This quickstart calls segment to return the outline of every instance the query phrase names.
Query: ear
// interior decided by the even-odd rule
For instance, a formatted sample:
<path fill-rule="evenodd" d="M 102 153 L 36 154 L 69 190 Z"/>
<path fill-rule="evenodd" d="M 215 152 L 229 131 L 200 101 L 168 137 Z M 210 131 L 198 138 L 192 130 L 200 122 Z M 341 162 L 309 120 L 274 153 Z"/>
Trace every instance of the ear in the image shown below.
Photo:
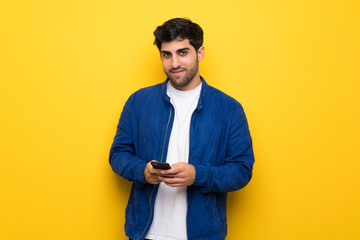
<path fill-rule="evenodd" d="M 201 46 L 198 50 L 197 54 L 198 58 L 198 60 L 199 62 L 203 60 L 204 56 L 204 46 Z"/>

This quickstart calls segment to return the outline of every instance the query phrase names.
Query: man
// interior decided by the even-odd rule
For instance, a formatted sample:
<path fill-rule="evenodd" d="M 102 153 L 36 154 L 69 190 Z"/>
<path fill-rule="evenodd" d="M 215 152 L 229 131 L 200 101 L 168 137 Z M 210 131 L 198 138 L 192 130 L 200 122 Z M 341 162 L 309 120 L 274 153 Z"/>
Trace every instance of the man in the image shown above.
<path fill-rule="evenodd" d="M 199 62 L 204 58 L 203 32 L 200 26 L 187 19 L 175 18 L 166 22 L 155 30 L 155 43 L 159 49 L 163 68 L 167 76 L 166 82 L 139 90 L 132 95 L 125 104 L 110 153 L 110 163 L 114 172 L 133 183 L 126 211 L 125 233 L 131 239 L 179 239 L 201 240 L 225 239 L 227 232 L 226 207 L 227 192 L 238 190 L 245 186 L 251 179 L 254 159 L 251 139 L 244 111 L 237 101 L 207 84 L 199 74 Z M 153 161 L 170 163 L 171 169 L 156 169 L 151 165 Z"/>

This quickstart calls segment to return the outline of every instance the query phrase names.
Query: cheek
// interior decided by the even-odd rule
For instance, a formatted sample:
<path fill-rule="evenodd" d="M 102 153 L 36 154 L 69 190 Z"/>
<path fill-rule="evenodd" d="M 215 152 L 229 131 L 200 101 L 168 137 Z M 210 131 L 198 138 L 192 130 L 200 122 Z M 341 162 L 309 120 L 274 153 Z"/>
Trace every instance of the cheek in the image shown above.
<path fill-rule="evenodd" d="M 193 61 L 189 61 L 184 64 L 189 70 L 191 69 L 195 66 L 195 62 Z"/>
<path fill-rule="evenodd" d="M 182 63 L 188 67 L 193 67 L 196 63 L 196 58 L 195 58 L 192 56 L 188 58 L 184 58 L 182 62 L 184 62 Z"/>
<path fill-rule="evenodd" d="M 163 69 L 167 70 L 170 69 L 171 65 L 170 67 L 170 61 L 166 60 L 163 59 L 162 62 Z"/>

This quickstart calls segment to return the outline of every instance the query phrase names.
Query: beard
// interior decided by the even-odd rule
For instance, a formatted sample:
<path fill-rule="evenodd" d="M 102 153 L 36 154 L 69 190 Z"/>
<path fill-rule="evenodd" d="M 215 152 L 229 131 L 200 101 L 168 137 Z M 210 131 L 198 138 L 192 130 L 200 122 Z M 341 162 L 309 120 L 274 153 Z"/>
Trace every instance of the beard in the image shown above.
<path fill-rule="evenodd" d="M 165 73 L 175 88 L 176 87 L 183 87 L 187 85 L 193 80 L 196 75 L 198 71 L 198 62 L 197 60 L 195 64 L 188 72 L 187 70 L 189 69 L 185 68 L 182 68 L 172 69 L 168 72 L 165 71 Z M 179 78 L 174 77 L 171 75 L 171 71 L 174 70 L 183 70 L 185 71 L 185 75 L 183 77 Z"/>

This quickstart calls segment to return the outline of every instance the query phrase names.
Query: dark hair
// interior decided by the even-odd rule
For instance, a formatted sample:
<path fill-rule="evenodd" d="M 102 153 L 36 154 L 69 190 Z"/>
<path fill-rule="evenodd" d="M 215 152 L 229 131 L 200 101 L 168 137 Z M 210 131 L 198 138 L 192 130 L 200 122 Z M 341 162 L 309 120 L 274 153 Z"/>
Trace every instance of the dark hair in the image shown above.
<path fill-rule="evenodd" d="M 169 42 L 177 39 L 181 40 L 188 39 L 190 43 L 195 49 L 196 51 L 202 46 L 203 42 L 203 30 L 198 24 L 194 23 L 189 19 L 181 18 L 175 18 L 167 21 L 162 25 L 157 27 L 154 32 L 155 38 L 154 44 L 158 47 L 159 51 L 161 50 L 161 44 L 164 42 Z"/>

